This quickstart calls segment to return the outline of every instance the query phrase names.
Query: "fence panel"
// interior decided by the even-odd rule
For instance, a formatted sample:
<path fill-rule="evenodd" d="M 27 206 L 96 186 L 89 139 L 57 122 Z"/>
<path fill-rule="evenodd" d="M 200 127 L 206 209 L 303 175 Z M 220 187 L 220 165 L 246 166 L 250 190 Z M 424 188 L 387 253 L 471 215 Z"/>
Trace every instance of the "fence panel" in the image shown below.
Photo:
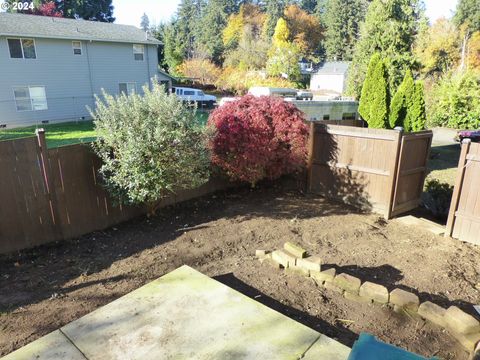
<path fill-rule="evenodd" d="M 401 131 L 362 128 L 331 125 L 324 125 L 312 123 L 310 132 L 309 169 L 308 187 L 310 191 L 318 192 L 328 197 L 334 198 L 365 210 L 381 213 L 388 218 L 411 209 L 413 205 L 418 205 L 423 186 L 432 133 L 428 131 L 403 135 Z"/>
<path fill-rule="evenodd" d="M 145 213 L 145 208 L 116 205 L 100 183 L 98 177 L 98 171 L 102 161 L 84 144 L 71 145 L 47 150 L 44 133 L 40 132 L 38 137 L 27 138 L 0 142 L 0 253 L 6 253 L 31 247 L 57 240 L 69 239 L 94 231 L 104 229 Z M 220 178 L 213 178 L 207 183 L 197 189 L 179 191 L 163 200 L 159 207 L 166 206 L 230 187 L 230 182 Z"/>
<path fill-rule="evenodd" d="M 313 141 L 310 145 L 312 153 L 309 162 L 310 175 L 309 180 L 309 189 L 314 192 L 318 192 L 330 197 L 338 199 L 357 207 L 381 213 L 388 217 L 390 210 L 390 205 L 392 194 L 391 190 L 394 183 L 397 154 L 401 133 L 396 131 L 350 127 L 331 125 L 327 126 L 312 124 Z"/>
<path fill-rule="evenodd" d="M 96 230 L 103 229 L 141 214 L 143 209 L 116 205 L 111 199 L 98 181 L 98 170 L 101 162 L 88 146 L 77 144 L 48 150 L 50 171 L 55 197 L 55 203 L 62 232 L 64 238 L 72 238 Z"/>
<path fill-rule="evenodd" d="M 480 189 L 479 185 L 480 173 L 480 144 L 476 143 L 464 142 L 462 147 L 454 190 L 447 223 L 446 236 L 451 236 L 460 240 L 470 242 L 476 244 L 480 244 Z"/>
<path fill-rule="evenodd" d="M 401 143 L 398 173 L 396 178 L 395 193 L 392 208 L 392 216 L 400 214 L 418 207 L 423 189 L 424 181 L 428 171 L 427 166 L 431 145 L 433 135 L 431 131 L 420 131 L 422 132 L 408 133 L 403 135 L 401 139 Z"/>
<path fill-rule="evenodd" d="M 0 235 L 2 252 L 7 252 L 22 248 L 29 247 L 39 242 L 45 242 L 49 239 L 56 240 L 53 210 L 53 205 L 49 199 L 48 192 L 46 188 L 41 167 L 41 161 L 38 142 L 36 137 L 31 137 L 9 141 L 0 142 L 0 197 L 1 201 L 0 210 Z"/>

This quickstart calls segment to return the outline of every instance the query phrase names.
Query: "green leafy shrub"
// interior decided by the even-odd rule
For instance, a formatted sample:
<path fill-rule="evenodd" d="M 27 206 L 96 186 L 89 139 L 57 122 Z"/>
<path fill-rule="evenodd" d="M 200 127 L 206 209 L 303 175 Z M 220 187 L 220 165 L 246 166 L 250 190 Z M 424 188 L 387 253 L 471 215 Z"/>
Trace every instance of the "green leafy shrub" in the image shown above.
<path fill-rule="evenodd" d="M 424 207 L 428 209 L 435 217 L 445 219 L 447 218 L 449 210 L 453 192 L 453 187 L 447 183 L 443 183 L 436 179 L 427 180 L 424 191 L 422 195 L 422 200 Z"/>
<path fill-rule="evenodd" d="M 209 177 L 208 129 L 199 125 L 195 119 L 195 112 L 182 103 L 180 99 L 173 95 L 168 95 L 160 85 L 154 83 L 152 90 L 145 86 L 143 95 L 134 94 L 115 97 L 104 93 L 104 101 L 97 97 L 96 110 L 92 113 L 98 138 L 92 147 L 103 162 L 100 171 L 107 188 L 114 198 L 119 198 L 123 203 L 136 204 L 146 203 L 153 214 L 161 199 L 181 189 L 195 188 L 206 182 Z"/>
<path fill-rule="evenodd" d="M 447 74 L 434 85 L 428 94 L 427 105 L 429 123 L 429 127 L 442 126 L 458 129 L 478 129 L 480 126 L 480 74 L 469 71 L 464 72 L 452 72 Z"/>

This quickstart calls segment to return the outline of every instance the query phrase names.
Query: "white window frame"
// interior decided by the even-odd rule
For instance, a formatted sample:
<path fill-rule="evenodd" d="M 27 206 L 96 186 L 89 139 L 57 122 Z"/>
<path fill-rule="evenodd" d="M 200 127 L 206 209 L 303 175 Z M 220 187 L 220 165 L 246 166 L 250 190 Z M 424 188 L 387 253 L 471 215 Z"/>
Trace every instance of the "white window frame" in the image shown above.
<path fill-rule="evenodd" d="M 145 57 L 145 45 L 143 44 L 133 44 L 132 48 L 133 48 L 134 61 L 144 61 Z M 142 52 L 140 52 L 136 51 L 135 47 L 136 47 L 138 46 L 142 47 Z M 135 56 L 135 55 L 140 54 L 142 55 L 142 59 L 140 60 L 136 59 Z"/>
<path fill-rule="evenodd" d="M 82 41 L 77 40 L 73 40 L 75 41 L 72 41 L 72 47 L 73 55 L 78 56 L 82 56 L 83 54 L 83 46 Z M 76 54 L 75 51 L 76 50 L 80 49 L 80 54 Z M 79 45 L 79 47 L 77 47 L 73 44 L 75 43 L 78 43 Z"/>
<path fill-rule="evenodd" d="M 18 86 L 13 86 L 13 96 L 15 103 L 15 107 L 17 112 L 36 111 L 41 111 L 48 110 L 48 101 L 46 93 L 46 87 L 43 85 L 20 85 Z M 45 105 L 44 104 L 44 108 L 39 109 L 35 109 L 35 105 L 34 103 L 36 99 L 33 99 L 31 95 L 30 90 L 32 88 L 43 88 L 44 96 L 45 94 L 44 100 L 42 98 L 42 102 L 44 101 Z M 15 95 L 15 90 L 19 88 L 26 88 L 28 91 L 28 98 L 17 99 Z M 30 109 L 23 110 L 19 110 L 18 108 L 18 104 L 17 102 L 21 100 L 29 100 L 30 104 Z"/>
<path fill-rule="evenodd" d="M 120 82 L 119 85 L 119 95 L 120 95 L 124 94 L 120 91 L 120 85 L 122 84 L 126 84 L 127 91 L 126 95 L 128 96 L 134 94 L 138 93 L 137 92 L 136 86 L 136 82 L 129 81 L 131 82 Z M 128 87 L 132 85 L 133 85 L 133 89 L 132 89 Z"/>
<path fill-rule="evenodd" d="M 7 37 L 6 40 L 7 44 L 7 49 L 9 56 L 10 59 L 17 60 L 37 60 L 38 58 L 38 56 L 36 48 L 36 43 L 34 38 L 21 38 L 11 37 Z M 8 42 L 8 40 L 19 40 L 20 42 L 22 54 L 22 58 L 14 58 L 11 56 L 10 49 Z M 23 40 L 32 40 L 33 42 L 35 53 L 35 58 L 25 58 L 25 55 L 23 45 Z"/>

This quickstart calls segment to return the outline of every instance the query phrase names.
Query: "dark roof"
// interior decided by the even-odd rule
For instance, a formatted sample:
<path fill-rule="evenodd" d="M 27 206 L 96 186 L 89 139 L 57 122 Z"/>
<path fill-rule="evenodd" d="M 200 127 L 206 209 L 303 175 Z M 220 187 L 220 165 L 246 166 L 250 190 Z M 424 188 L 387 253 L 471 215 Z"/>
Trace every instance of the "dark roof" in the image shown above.
<path fill-rule="evenodd" d="M 38 38 L 51 38 L 81 40 L 89 40 L 111 42 L 154 44 L 161 44 L 158 40 L 147 34 L 142 30 L 134 26 L 92 21 L 62 18 L 31 15 L 12 13 L 0 13 L 0 36 L 26 36 Z"/>
<path fill-rule="evenodd" d="M 313 74 L 345 74 L 348 70 L 348 68 L 350 64 L 350 62 L 346 62 L 336 61 L 334 62 L 326 62 L 319 64 L 313 72 Z"/>

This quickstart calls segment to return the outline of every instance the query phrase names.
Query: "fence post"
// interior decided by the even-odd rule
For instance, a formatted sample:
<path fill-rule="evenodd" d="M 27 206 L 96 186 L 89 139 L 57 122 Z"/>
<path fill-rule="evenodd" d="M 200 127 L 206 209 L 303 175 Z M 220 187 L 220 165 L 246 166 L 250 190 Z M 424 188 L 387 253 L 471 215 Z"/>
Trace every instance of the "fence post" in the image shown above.
<path fill-rule="evenodd" d="M 312 169 L 314 157 L 315 141 L 315 123 L 312 121 L 310 121 L 309 133 L 308 146 L 307 172 L 307 178 L 306 187 L 307 191 L 311 191 L 312 173 Z"/>
<path fill-rule="evenodd" d="M 465 139 L 462 141 L 462 145 L 457 172 L 457 175 L 451 202 L 444 236 L 448 237 L 452 236 L 455 219 L 455 215 L 458 205 L 460 198 L 461 191 L 463 186 L 463 181 L 465 173 L 465 168 L 467 160 L 467 157 L 471 143 L 471 139 Z"/>
<path fill-rule="evenodd" d="M 54 208 L 52 192 L 53 192 L 53 185 L 51 182 L 51 176 L 50 167 L 48 163 L 48 154 L 45 135 L 45 130 L 42 128 L 38 128 L 36 132 L 37 139 L 40 151 L 41 170 L 44 180 L 46 190 L 47 194 L 46 195 L 50 205 L 50 210 L 53 224 L 56 226 L 56 220 Z"/>

